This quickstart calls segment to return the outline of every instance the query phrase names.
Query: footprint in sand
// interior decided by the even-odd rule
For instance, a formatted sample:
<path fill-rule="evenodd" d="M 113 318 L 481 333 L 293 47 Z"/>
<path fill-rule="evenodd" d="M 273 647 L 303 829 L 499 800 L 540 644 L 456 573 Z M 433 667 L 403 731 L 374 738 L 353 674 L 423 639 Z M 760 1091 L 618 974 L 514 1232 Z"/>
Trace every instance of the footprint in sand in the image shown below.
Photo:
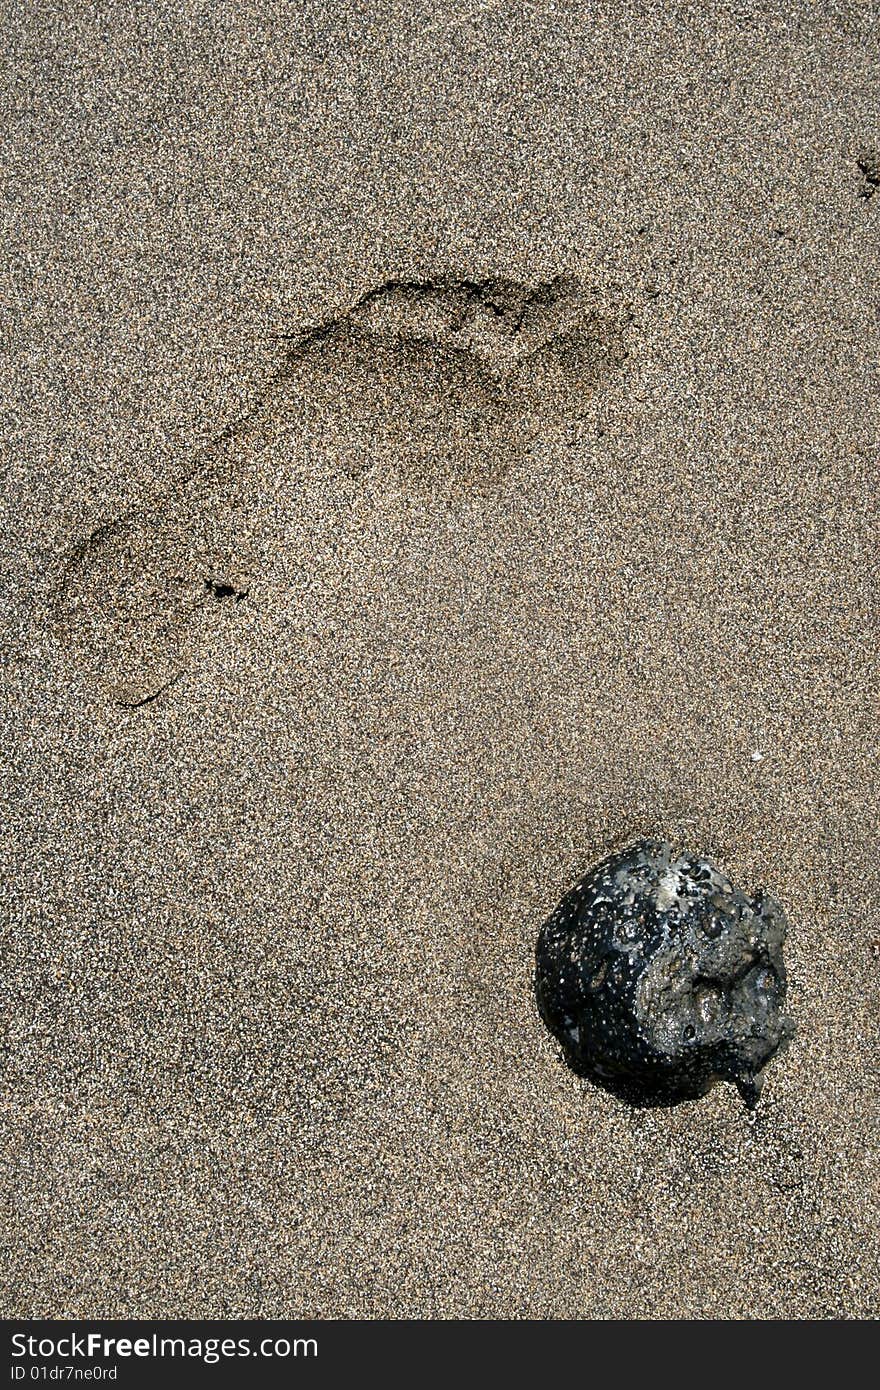
<path fill-rule="evenodd" d="M 91 678 L 118 706 L 138 708 L 176 683 L 199 642 L 221 632 L 231 612 L 244 621 L 261 566 L 260 552 L 272 527 L 273 504 L 254 463 L 286 438 L 315 451 L 351 480 L 378 465 L 394 470 L 406 490 L 438 492 L 450 499 L 496 486 L 546 421 L 583 416 L 598 385 L 626 358 L 625 335 L 633 316 L 625 306 L 599 308 L 596 293 L 569 276 L 531 287 L 504 279 L 389 282 L 369 292 L 350 309 L 293 340 L 284 364 L 253 412 L 229 428 L 202 452 L 190 473 L 152 509 L 103 525 L 68 555 L 54 598 L 56 632 Z"/>

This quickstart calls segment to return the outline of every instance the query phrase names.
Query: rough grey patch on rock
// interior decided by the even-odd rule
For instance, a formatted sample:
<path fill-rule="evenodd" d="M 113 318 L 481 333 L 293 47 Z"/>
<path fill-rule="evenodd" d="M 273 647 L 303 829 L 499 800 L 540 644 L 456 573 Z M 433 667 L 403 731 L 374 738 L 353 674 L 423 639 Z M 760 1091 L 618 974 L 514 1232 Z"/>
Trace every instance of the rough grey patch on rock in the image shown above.
<path fill-rule="evenodd" d="M 604 860 L 567 893 L 540 932 L 536 952 L 536 995 L 542 1018 L 560 1042 L 572 1068 L 634 1105 L 669 1105 L 703 1096 L 719 1079 L 735 1083 L 748 1106 L 757 1104 L 764 1066 L 795 1030 L 783 1013 L 787 982 L 782 949 L 788 925 L 781 904 L 760 888 L 751 899 L 709 862 L 687 854 L 677 857 L 670 844 L 645 840 Z"/>

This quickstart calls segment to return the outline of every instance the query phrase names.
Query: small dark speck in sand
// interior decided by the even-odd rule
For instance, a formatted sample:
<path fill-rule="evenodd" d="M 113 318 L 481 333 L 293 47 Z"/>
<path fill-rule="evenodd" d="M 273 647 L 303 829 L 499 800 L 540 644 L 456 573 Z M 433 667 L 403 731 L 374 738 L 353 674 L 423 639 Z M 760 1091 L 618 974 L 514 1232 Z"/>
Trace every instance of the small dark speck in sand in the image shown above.
<path fill-rule="evenodd" d="M 880 150 L 873 148 L 865 148 L 860 151 L 857 157 L 858 168 L 863 175 L 865 181 L 860 190 L 862 196 L 866 199 L 870 199 L 880 184 Z"/>
<path fill-rule="evenodd" d="M 205 578 L 204 583 L 205 589 L 219 600 L 234 598 L 237 603 L 247 597 L 248 590 L 239 590 L 229 583 Z"/>

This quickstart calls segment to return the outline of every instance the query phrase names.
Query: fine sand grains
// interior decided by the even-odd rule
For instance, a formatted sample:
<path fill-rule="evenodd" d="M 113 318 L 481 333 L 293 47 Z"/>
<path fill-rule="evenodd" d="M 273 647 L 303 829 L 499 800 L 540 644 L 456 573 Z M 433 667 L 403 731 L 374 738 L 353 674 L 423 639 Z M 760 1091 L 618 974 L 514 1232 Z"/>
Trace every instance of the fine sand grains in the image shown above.
<path fill-rule="evenodd" d="M 401 15 L 304 36 L 228 16 L 229 32 L 191 29 L 158 6 L 145 46 L 109 22 L 103 45 L 76 9 L 56 34 L 32 18 L 15 26 L 24 115 L 4 141 L 27 175 L 10 214 L 17 268 L 3 565 L 4 783 L 2 1297 L 5 1312 L 36 1316 L 826 1317 L 877 1314 L 877 1259 L 876 464 L 878 198 L 863 197 L 877 39 L 833 7 L 759 7 L 759 23 L 721 9 L 693 22 L 632 7 L 594 25 L 559 7 L 507 7 L 411 38 Z M 759 1109 L 749 1116 L 730 1087 L 671 1110 L 633 1110 L 570 1073 L 535 1010 L 532 974 L 536 932 L 568 886 L 603 855 L 644 835 L 681 842 L 784 904 L 794 1043 L 770 1066 Z"/>

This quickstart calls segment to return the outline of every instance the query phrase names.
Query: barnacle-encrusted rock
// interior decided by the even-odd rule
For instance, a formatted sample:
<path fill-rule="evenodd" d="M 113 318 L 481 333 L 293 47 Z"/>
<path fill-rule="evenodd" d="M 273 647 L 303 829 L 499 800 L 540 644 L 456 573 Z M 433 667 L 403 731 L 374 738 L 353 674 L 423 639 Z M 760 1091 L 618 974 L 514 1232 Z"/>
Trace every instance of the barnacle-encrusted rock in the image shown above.
<path fill-rule="evenodd" d="M 688 854 L 677 857 L 669 844 L 644 840 L 604 860 L 567 893 L 541 930 L 536 951 L 536 996 L 543 1019 L 561 1043 L 571 1067 L 634 1105 L 668 1105 L 699 1097 L 720 1079 L 735 1083 L 748 1106 L 757 1104 L 763 1067 L 794 1030 L 783 1011 L 787 983 L 782 951 L 788 923 L 780 903 L 760 888 L 751 899 L 710 863 Z"/>

